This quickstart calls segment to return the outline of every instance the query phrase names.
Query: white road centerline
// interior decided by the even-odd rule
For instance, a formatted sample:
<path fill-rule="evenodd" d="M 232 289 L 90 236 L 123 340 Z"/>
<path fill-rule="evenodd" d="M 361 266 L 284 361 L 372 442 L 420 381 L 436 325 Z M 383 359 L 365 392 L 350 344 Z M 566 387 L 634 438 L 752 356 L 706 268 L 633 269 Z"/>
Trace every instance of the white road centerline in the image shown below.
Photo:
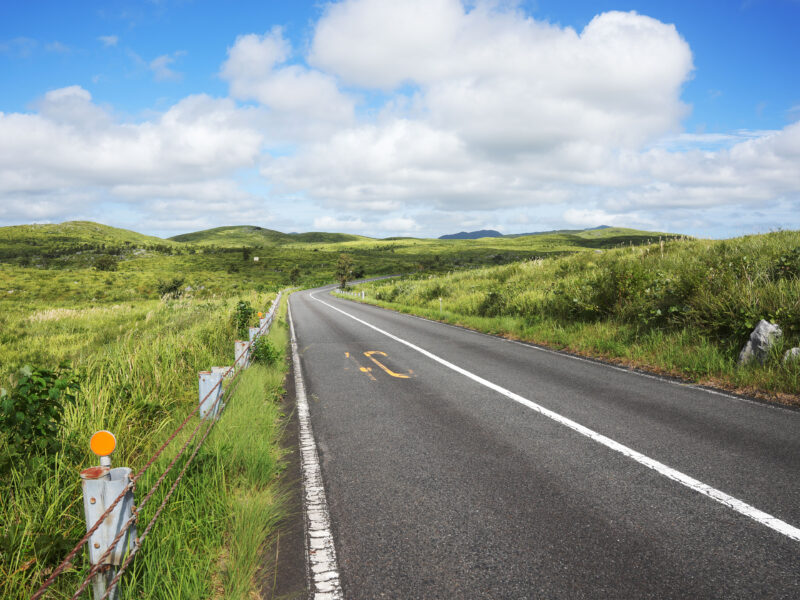
<path fill-rule="evenodd" d="M 314 300 L 416 351 L 446 367 L 510 399 L 547 417 L 647 467 L 664 476 L 708 497 L 757 522 L 796 541 L 800 541 L 800 529 L 706 484 L 576 422 L 458 366 L 410 342 L 367 322 L 316 297 L 314 292 L 309 295 Z"/>
<path fill-rule="evenodd" d="M 330 519 L 315 440 L 311 426 L 309 410 L 297 347 L 297 343 L 290 305 L 288 306 L 288 317 L 291 335 L 292 356 L 295 380 L 296 401 L 299 424 L 300 450 L 304 495 L 307 568 L 314 600 L 338 600 L 343 598 L 333 537 L 330 527 Z"/>

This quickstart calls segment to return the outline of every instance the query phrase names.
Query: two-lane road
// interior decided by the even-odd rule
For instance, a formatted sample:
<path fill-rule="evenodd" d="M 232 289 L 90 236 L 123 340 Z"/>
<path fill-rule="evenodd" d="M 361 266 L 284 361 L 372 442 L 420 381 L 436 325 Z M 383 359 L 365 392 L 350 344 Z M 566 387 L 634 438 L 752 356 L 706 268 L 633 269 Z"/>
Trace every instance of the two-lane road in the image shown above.
<path fill-rule="evenodd" d="M 332 297 L 325 290 L 294 293 L 289 301 L 321 465 L 343 591 L 346 598 L 738 598 L 800 598 L 800 413 L 722 395 Z"/>

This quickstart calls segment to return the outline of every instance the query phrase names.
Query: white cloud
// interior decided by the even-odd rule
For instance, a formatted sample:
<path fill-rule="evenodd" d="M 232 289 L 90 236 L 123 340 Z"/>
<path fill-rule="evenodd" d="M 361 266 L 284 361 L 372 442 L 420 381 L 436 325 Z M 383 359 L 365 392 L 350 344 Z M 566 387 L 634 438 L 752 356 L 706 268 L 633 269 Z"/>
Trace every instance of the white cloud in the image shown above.
<path fill-rule="evenodd" d="M 362 220 L 357 218 L 341 219 L 329 216 L 316 217 L 313 222 L 313 226 L 315 230 L 326 231 L 362 231 L 367 228 L 367 223 Z"/>
<path fill-rule="evenodd" d="M 69 54 L 72 50 L 70 47 L 58 41 L 54 41 L 45 45 L 45 51 L 63 54 Z"/>
<path fill-rule="evenodd" d="M 90 93 L 77 85 L 48 92 L 37 104 L 38 113 L 0 113 L 0 197 L 4 198 L 5 210 L 2 216 L 8 220 L 32 215 L 29 204 L 53 208 L 53 214 L 63 214 L 52 198 L 79 197 L 84 204 L 107 200 L 133 203 L 141 207 L 150 199 L 190 199 L 195 202 L 253 200 L 237 190 L 237 186 L 227 178 L 240 169 L 253 167 L 260 154 L 263 137 L 251 123 L 258 120 L 257 109 L 238 109 L 233 101 L 214 99 L 204 95 L 189 96 L 153 119 L 137 123 L 119 122 L 104 108 L 92 102 Z"/>
<path fill-rule="evenodd" d="M 119 39 L 118 35 L 106 35 L 104 36 L 99 36 L 97 39 L 102 42 L 105 47 L 112 47 L 117 46 Z"/>
<path fill-rule="evenodd" d="M 254 34 L 239 36 L 232 47 L 228 49 L 228 57 L 222 67 L 220 76 L 229 83 L 231 96 L 241 100 L 255 100 L 271 110 L 270 130 L 273 136 L 290 140 L 316 138 L 329 133 L 339 127 L 353 123 L 355 101 L 340 91 L 334 78 L 324 73 L 296 64 L 285 64 L 291 54 L 291 47 L 284 38 L 280 28 L 275 28 L 270 32 L 262 36 Z"/>
<path fill-rule="evenodd" d="M 170 67 L 176 62 L 177 57 L 181 56 L 186 53 L 180 51 L 169 55 L 161 55 L 151 61 L 148 65 L 149 69 L 153 72 L 156 81 L 177 81 L 182 79 L 182 73 L 176 71 Z"/>
<path fill-rule="evenodd" d="M 676 131 L 687 110 L 678 96 L 692 69 L 691 51 L 674 27 L 635 13 L 610 12 L 596 16 L 581 33 L 531 19 L 518 11 L 498 9 L 481 2 L 468 12 L 459 0 L 415 0 L 401 3 L 390 0 L 350 0 L 330 6 L 317 26 L 308 60 L 355 85 L 392 90 L 407 82 L 419 87 L 419 113 L 438 127 L 455 132 L 472 145 L 488 153 L 544 153 L 559 144 L 577 140 L 597 142 L 609 146 L 636 146 L 665 132 Z"/>

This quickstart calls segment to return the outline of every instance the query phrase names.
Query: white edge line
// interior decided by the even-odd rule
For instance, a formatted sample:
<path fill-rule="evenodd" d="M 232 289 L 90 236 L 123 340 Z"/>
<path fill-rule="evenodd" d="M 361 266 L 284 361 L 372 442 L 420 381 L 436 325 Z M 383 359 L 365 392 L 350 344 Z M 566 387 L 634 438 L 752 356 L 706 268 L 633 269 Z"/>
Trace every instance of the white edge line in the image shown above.
<path fill-rule="evenodd" d="M 306 562 L 310 588 L 310 596 L 316 600 L 341 600 L 343 596 L 340 580 L 333 537 L 330 526 L 330 518 L 315 441 L 311 424 L 309 410 L 297 347 L 297 343 L 290 305 L 287 301 L 287 313 L 290 326 L 292 355 L 295 384 L 296 404 L 299 423 L 299 439 L 303 485 Z"/>
<path fill-rule="evenodd" d="M 424 349 L 379 328 L 319 299 L 312 293 L 311 298 L 380 333 L 414 350 L 456 372 L 591 439 L 653 470 L 662 475 L 710 498 L 747 517 L 796 541 L 800 541 L 800 529 L 683 473 L 630 448 L 538 404 L 468 371 Z"/>

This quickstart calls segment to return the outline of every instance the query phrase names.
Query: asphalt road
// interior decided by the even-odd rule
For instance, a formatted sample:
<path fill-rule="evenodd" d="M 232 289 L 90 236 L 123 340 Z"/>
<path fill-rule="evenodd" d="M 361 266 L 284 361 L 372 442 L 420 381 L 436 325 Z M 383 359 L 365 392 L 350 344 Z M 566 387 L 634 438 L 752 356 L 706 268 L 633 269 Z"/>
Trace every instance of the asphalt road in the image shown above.
<path fill-rule="evenodd" d="M 293 293 L 290 303 L 330 513 L 343 591 L 346 598 L 800 598 L 800 539 L 792 539 L 800 526 L 800 412 L 733 398 L 500 339 L 332 297 L 322 290 Z M 721 502 L 668 475 L 675 472 L 726 494 Z M 439 361 L 365 324 L 380 329 L 438 357 Z M 520 397 L 552 412 L 545 414 L 515 399 Z M 646 461 L 676 470 L 665 475 Z M 586 427 L 594 437 L 565 423 Z M 500 393 L 482 380 L 509 392 Z"/>

